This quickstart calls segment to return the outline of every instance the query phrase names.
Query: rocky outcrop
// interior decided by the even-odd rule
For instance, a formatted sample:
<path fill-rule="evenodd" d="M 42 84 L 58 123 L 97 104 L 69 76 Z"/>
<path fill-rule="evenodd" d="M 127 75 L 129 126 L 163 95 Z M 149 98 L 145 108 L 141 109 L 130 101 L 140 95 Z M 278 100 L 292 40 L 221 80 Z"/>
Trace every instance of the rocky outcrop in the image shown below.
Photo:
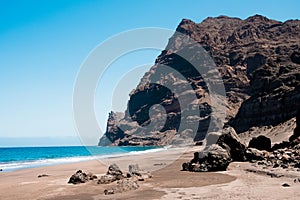
<path fill-rule="evenodd" d="M 239 133 L 246 131 L 250 128 L 278 124 L 296 116 L 295 108 L 300 106 L 299 40 L 300 32 L 300 20 L 289 20 L 285 22 L 275 21 L 259 15 L 255 15 L 244 20 L 222 16 L 214 18 L 209 17 L 199 24 L 187 19 L 183 19 L 170 39 L 166 49 L 158 56 L 153 67 L 144 75 L 136 89 L 131 92 L 128 107 L 123 117 L 116 126 L 114 115 L 110 114 L 108 122 L 108 128 L 99 145 L 144 145 L 164 145 L 172 143 L 176 139 L 175 144 L 186 141 L 190 138 L 196 142 L 205 138 L 210 122 L 215 119 L 211 116 L 213 111 L 207 84 L 201 74 L 197 73 L 191 64 L 178 55 L 188 49 L 194 54 L 188 58 L 193 62 L 200 57 L 209 60 L 203 53 L 192 51 L 193 47 L 181 34 L 189 36 L 204 48 L 212 58 L 223 79 L 228 101 L 226 123 L 231 126 Z M 183 79 L 178 77 L 175 73 L 164 73 L 162 69 L 166 65 L 175 70 L 181 74 L 190 87 L 185 87 Z M 186 109 L 182 109 L 179 103 L 180 96 L 191 106 Z M 181 90 L 175 91 L 170 90 L 163 84 L 170 84 L 174 86 L 180 86 Z M 186 118 L 182 119 L 185 114 L 199 107 L 200 114 L 190 114 Z M 153 105 L 161 105 L 165 110 L 165 116 L 158 112 L 160 108 Z M 191 101 L 190 94 L 196 94 L 198 101 Z M 198 127 L 196 130 L 189 128 L 191 124 L 197 122 Z M 146 128 L 149 124 L 153 125 L 150 130 Z M 186 121 L 187 126 L 181 122 Z M 182 131 L 178 129 L 181 124 Z M 152 113 L 152 117 L 148 116 Z"/>
<path fill-rule="evenodd" d="M 102 137 L 99 142 L 98 145 L 101 146 L 107 146 L 112 144 L 112 141 L 116 141 L 124 137 L 124 133 L 123 132 L 118 126 L 119 122 L 124 116 L 124 114 L 119 112 L 115 112 L 111 111 L 109 114 L 106 129 L 106 137 Z"/>

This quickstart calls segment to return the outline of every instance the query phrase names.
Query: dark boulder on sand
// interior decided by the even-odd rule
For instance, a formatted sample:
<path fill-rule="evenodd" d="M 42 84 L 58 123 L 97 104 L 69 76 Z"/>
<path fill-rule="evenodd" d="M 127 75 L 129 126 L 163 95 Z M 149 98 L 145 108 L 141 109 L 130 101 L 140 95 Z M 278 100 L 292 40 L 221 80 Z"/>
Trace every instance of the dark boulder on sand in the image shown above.
<path fill-rule="evenodd" d="M 259 150 L 263 150 L 270 151 L 271 149 L 271 142 L 270 138 L 266 137 L 267 136 L 260 135 L 260 136 L 252 138 L 249 143 L 248 148 L 255 148 Z"/>
<path fill-rule="evenodd" d="M 78 170 L 76 173 L 71 176 L 68 182 L 68 183 L 73 184 L 78 184 L 88 182 L 86 181 L 97 179 L 97 176 L 92 174 L 93 173 L 89 173 L 87 174 L 82 171 L 83 170 Z"/>
<path fill-rule="evenodd" d="M 245 161 L 246 159 L 245 155 L 246 145 L 241 141 L 239 137 L 236 133 L 233 127 L 227 127 L 222 130 L 222 134 L 219 138 L 217 142 L 217 144 L 228 151 L 229 151 L 231 158 L 234 161 Z"/>
<path fill-rule="evenodd" d="M 228 166 L 231 160 L 229 152 L 227 150 L 216 144 L 212 144 L 207 150 L 207 154 L 202 158 L 199 158 L 199 153 L 197 152 L 194 153 L 194 157 L 191 162 L 183 163 L 182 166 L 183 171 L 205 172 L 212 171 L 225 171 Z"/>

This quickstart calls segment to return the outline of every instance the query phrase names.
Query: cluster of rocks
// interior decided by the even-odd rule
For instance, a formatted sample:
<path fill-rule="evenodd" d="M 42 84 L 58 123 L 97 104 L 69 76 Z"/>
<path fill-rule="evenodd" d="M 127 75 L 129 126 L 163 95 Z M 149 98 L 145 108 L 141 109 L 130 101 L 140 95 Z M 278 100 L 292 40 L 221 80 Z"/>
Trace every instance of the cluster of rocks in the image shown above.
<path fill-rule="evenodd" d="M 206 148 L 201 153 L 197 152 L 194 153 L 194 158 L 189 162 L 181 164 L 184 171 L 194 171 L 198 172 L 217 171 L 221 171 L 226 170 L 231 161 L 246 161 L 246 146 L 241 141 L 235 131 L 232 127 L 228 127 L 223 129 L 221 133 L 212 132 L 208 134 L 206 143 L 207 141 Z"/>
<path fill-rule="evenodd" d="M 181 164 L 184 171 L 198 171 L 202 172 L 211 171 L 219 171 L 226 170 L 231 161 L 246 161 L 253 162 L 259 165 L 263 165 L 267 167 L 278 168 L 278 167 L 285 168 L 300 168 L 300 138 L 298 135 L 300 117 L 298 111 L 296 120 L 297 122 L 297 126 L 293 134 L 288 141 L 284 141 L 278 144 L 271 146 L 271 141 L 268 137 L 261 135 L 250 140 L 248 147 L 240 140 L 233 128 L 229 127 L 225 128 L 221 133 L 210 133 L 207 137 L 207 146 L 202 153 L 196 152 L 194 154 L 194 158 L 189 162 Z M 215 144 L 212 142 L 216 141 Z"/>
<path fill-rule="evenodd" d="M 275 150 L 271 152 L 269 152 L 265 150 L 259 150 L 252 148 L 247 148 L 246 153 L 247 157 L 250 162 L 255 162 L 259 165 L 263 165 L 269 167 L 278 168 L 276 167 L 287 168 L 300 168 L 300 144 L 297 145 L 293 147 L 295 148 L 286 148 Z"/>
<path fill-rule="evenodd" d="M 110 165 L 106 174 L 106 175 L 100 177 L 99 181 L 98 179 L 98 184 L 109 184 L 116 181 L 116 185 L 114 185 L 104 190 L 104 194 L 108 195 L 118 193 L 120 193 L 131 190 L 135 190 L 139 188 L 138 180 L 139 181 L 144 181 L 145 179 L 152 178 L 151 172 L 145 171 L 139 168 L 138 164 L 133 165 L 129 165 L 129 170 L 127 173 L 123 173 L 119 167 L 115 164 L 111 164 L 113 165 Z"/>
<path fill-rule="evenodd" d="M 153 178 L 150 172 L 140 169 L 141 168 L 137 165 L 139 164 L 129 165 L 129 171 L 125 173 L 115 164 L 111 164 L 108 168 L 108 169 L 107 173 L 99 178 L 95 175 L 91 173 L 85 173 L 81 170 L 79 170 L 74 174 L 69 179 L 68 183 L 72 184 L 76 184 L 85 183 L 92 180 L 97 180 L 97 184 L 109 184 L 110 186 L 110 187 L 104 190 L 104 194 L 107 195 L 118 193 L 120 193 L 131 190 L 135 190 L 139 188 L 138 180 L 139 181 L 143 181 L 149 178 Z M 111 183 L 117 183 L 113 185 L 111 185 L 110 185 Z"/>

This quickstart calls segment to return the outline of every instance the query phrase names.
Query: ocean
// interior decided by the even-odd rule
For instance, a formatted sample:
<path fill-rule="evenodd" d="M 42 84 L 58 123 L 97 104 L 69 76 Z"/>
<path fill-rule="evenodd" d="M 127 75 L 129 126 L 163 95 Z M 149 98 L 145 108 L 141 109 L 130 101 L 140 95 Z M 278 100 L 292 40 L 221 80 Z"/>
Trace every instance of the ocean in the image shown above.
<path fill-rule="evenodd" d="M 18 170 L 26 168 L 30 168 L 53 165 L 60 164 L 77 162 L 90 160 L 95 159 L 107 158 L 112 157 L 124 156 L 132 154 L 140 154 L 149 152 L 158 151 L 162 150 L 162 148 L 156 147 L 109 147 L 91 146 L 87 147 L 83 146 L 68 146 L 64 147 L 6 147 L 0 148 L 0 168 L 1 172 L 5 172 Z"/>

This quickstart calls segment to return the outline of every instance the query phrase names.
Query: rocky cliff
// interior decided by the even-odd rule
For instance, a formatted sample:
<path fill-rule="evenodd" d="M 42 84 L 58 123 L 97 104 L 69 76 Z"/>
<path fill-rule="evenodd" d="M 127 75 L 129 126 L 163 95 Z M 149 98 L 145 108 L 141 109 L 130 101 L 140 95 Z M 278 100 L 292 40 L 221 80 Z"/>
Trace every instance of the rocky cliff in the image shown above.
<path fill-rule="evenodd" d="M 300 105 L 300 51 L 299 47 L 300 25 L 300 20 L 289 20 L 285 22 L 275 21 L 259 15 L 255 15 L 244 20 L 222 16 L 214 18 L 210 17 L 198 24 L 190 20 L 183 19 L 170 39 L 166 49 L 158 56 L 153 67 L 146 73 L 137 87 L 131 94 L 127 109 L 121 119 L 117 119 L 114 113 L 110 114 L 106 132 L 100 140 L 99 145 L 164 145 L 172 143 L 180 143 L 189 139 L 198 141 L 204 138 L 212 119 L 211 114 L 213 109 L 207 84 L 202 76 L 190 66 L 192 61 L 207 55 L 197 51 L 189 57 L 189 62 L 177 55 L 183 50 L 191 47 L 180 34 L 187 35 L 203 47 L 208 53 L 214 62 L 223 79 L 227 100 L 225 124 L 232 126 L 239 133 L 246 131 L 252 127 L 275 125 L 295 117 L 297 109 Z M 181 74 L 191 87 L 187 87 L 182 83 L 183 79 L 171 73 L 162 74 L 162 66 L 168 66 Z M 171 81 L 182 90 L 174 92 L 160 83 Z M 190 106 L 182 110 L 179 102 L 181 96 Z M 197 130 L 191 129 L 189 124 L 197 121 Z M 195 93 L 197 101 L 190 99 L 190 93 Z M 187 122 L 179 130 L 179 126 L 183 119 Z M 190 116 L 191 111 L 199 109 L 199 113 L 195 112 Z M 163 106 L 165 112 L 160 112 Z M 160 80 L 153 80 L 160 76 Z M 184 113 L 189 113 L 189 117 Z"/>

